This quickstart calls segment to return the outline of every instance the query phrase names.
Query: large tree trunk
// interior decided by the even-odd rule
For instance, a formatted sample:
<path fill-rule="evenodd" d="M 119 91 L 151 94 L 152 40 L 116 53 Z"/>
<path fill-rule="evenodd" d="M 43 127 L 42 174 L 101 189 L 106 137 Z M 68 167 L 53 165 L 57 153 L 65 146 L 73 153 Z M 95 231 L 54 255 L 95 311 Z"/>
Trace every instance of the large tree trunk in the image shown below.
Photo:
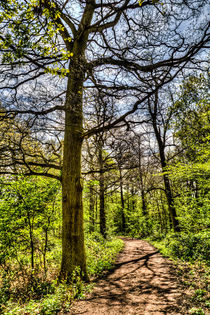
<path fill-rule="evenodd" d="M 62 244 L 62 253 L 61 278 L 69 280 L 76 266 L 80 267 L 81 271 L 86 278 L 86 264 L 84 242 L 83 217 L 82 192 L 81 173 L 81 159 L 82 137 L 82 123 L 83 119 L 82 114 L 82 97 L 81 93 L 82 89 L 82 83 L 74 71 L 72 70 L 72 76 L 69 81 L 67 92 L 65 126 L 64 149 L 62 177 L 62 195 L 63 217 Z"/>
<path fill-rule="evenodd" d="M 86 268 L 86 263 L 84 239 L 83 214 L 82 195 L 81 170 L 81 153 L 83 138 L 83 115 L 82 100 L 83 86 L 86 69 L 85 52 L 88 39 L 88 28 L 91 23 L 94 10 L 93 2 L 91 1 L 86 4 L 83 16 L 76 35 L 74 39 L 73 50 L 73 57 L 70 63 L 65 107 L 65 121 L 64 144 L 64 149 L 62 173 L 62 202 L 63 216 L 62 239 L 62 257 L 60 278 L 69 281 L 76 267 L 80 268 L 81 275 L 84 279 L 88 279 Z"/>
<path fill-rule="evenodd" d="M 83 217 L 81 171 L 81 154 L 83 135 L 83 123 L 82 100 L 82 95 L 84 75 L 83 63 L 83 59 L 79 51 L 79 46 L 74 53 L 79 57 L 73 60 L 70 69 L 70 75 L 68 81 L 66 100 L 65 125 L 64 144 L 63 166 L 62 171 L 62 200 L 63 216 L 62 239 L 62 253 L 61 274 L 61 279 L 70 279 L 71 276 L 76 267 L 80 267 L 80 271 L 84 278 L 87 278 L 84 240 Z"/>

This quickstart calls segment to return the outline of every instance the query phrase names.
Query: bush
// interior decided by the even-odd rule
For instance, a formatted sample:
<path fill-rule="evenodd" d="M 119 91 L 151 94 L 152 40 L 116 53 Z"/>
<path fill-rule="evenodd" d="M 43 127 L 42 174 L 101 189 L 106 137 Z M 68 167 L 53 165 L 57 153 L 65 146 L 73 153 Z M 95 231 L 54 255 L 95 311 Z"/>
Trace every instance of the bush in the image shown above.
<path fill-rule="evenodd" d="M 59 286 L 54 286 L 54 293 L 45 295 L 43 298 L 37 301 L 32 299 L 26 304 L 19 305 L 18 306 L 16 302 L 10 301 L 6 304 L 4 309 L 3 310 L 3 314 L 8 315 L 14 315 L 35 314 L 39 314 L 52 315 L 56 314 L 62 309 L 66 311 L 68 310 L 71 302 L 74 296 L 73 295 L 73 291 L 71 286 L 67 286 L 66 284 L 59 284 Z"/>
<path fill-rule="evenodd" d="M 57 284 L 57 281 L 52 278 L 46 279 L 38 274 L 32 273 L 30 272 L 20 279 L 19 273 L 3 272 L 0 278 L 0 313 L 7 315 L 42 314 L 48 315 L 60 313 L 60 310 L 68 312 L 68 311 L 73 299 L 80 299 L 84 297 L 84 293 L 90 288 L 90 285 L 85 284 L 81 279 L 80 275 L 81 273 L 79 269 L 76 269 L 72 277 L 72 280 L 70 284 L 63 283 Z M 105 240 L 99 233 L 95 233 L 86 236 L 87 258 L 87 267 L 88 271 L 91 276 L 100 274 L 105 269 L 111 268 L 118 252 L 123 248 L 124 244 L 121 239 L 109 239 Z"/>
<path fill-rule="evenodd" d="M 101 234 L 95 232 L 87 236 L 86 240 L 87 256 L 87 265 L 88 273 L 93 276 L 93 275 L 97 275 L 101 273 L 102 271 L 106 269 L 110 269 L 113 265 L 116 256 L 123 247 L 124 245 L 123 241 L 120 239 L 111 239 L 105 240 L 101 235 Z"/>
<path fill-rule="evenodd" d="M 167 235 L 165 241 L 165 245 L 168 249 L 169 253 L 171 255 L 187 261 L 192 261 L 199 260 L 204 261 L 209 264 L 209 259 L 210 239 L 209 234 L 206 232 L 201 232 L 196 234 L 188 233 L 190 234 L 181 233 L 179 234 L 175 233 Z"/>

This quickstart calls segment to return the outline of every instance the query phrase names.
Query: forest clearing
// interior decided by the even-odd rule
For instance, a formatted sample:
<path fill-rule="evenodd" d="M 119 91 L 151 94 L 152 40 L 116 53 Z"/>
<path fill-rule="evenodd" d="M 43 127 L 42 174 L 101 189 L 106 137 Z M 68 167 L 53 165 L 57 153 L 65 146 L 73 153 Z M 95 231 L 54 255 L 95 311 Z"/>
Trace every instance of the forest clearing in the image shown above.
<path fill-rule="evenodd" d="M 0 313 L 7 315 L 50 314 L 170 314 L 207 315 L 209 311 L 210 203 L 210 128 L 209 16 L 210 10 L 209 0 L 0 0 Z"/>

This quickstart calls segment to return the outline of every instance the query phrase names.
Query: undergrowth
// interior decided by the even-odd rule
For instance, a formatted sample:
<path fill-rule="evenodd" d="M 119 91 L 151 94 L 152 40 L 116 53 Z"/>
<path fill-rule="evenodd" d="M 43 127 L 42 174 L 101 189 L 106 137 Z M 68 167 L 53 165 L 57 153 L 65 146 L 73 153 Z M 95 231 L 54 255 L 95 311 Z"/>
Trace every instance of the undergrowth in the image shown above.
<path fill-rule="evenodd" d="M 62 283 L 58 283 L 57 279 L 60 261 L 56 260 L 57 266 L 57 270 L 55 265 L 53 271 L 49 270 L 45 275 L 38 269 L 32 273 L 28 270 L 24 269 L 16 271 L 13 265 L 0 269 L 1 274 L 0 279 L 0 314 L 11 315 L 40 314 L 50 315 L 51 314 L 56 314 L 60 311 L 67 312 L 71 304 L 74 299 L 82 299 L 86 293 L 92 286 L 92 284 L 87 284 L 82 281 L 80 277 L 80 270 L 76 270 L 73 275 L 71 284 Z M 86 239 L 87 265 L 88 272 L 91 277 L 98 276 L 105 270 L 111 268 L 118 252 L 123 248 L 124 244 L 122 240 L 118 239 L 112 239 L 104 240 L 99 233 L 93 233 L 92 235 L 88 235 Z M 53 257 L 57 255 L 52 253 Z"/>
<path fill-rule="evenodd" d="M 196 234 L 174 233 L 169 234 L 163 239 L 149 239 L 150 242 L 165 256 L 173 259 L 176 269 L 177 276 L 180 280 L 185 292 L 185 296 L 182 307 L 183 314 L 200 315 L 205 315 L 209 314 L 210 302 L 210 297 L 208 293 L 210 288 L 209 283 L 209 276 L 210 272 L 209 263 L 209 234 L 206 232 L 201 232 Z"/>
<path fill-rule="evenodd" d="M 168 234 L 165 238 L 161 239 L 155 239 L 157 240 L 152 239 L 154 245 L 156 245 L 162 252 L 162 253 L 171 257 L 178 258 L 183 261 L 196 262 L 200 261 L 204 263 L 209 266 L 210 242 L 210 235 L 208 231 L 204 231 L 206 232 L 201 232 L 196 234 L 194 233 L 172 233 Z"/>
<path fill-rule="evenodd" d="M 112 267 L 115 260 L 117 254 L 123 249 L 124 245 L 124 244 L 122 240 L 118 238 L 110 239 L 105 240 L 99 233 L 93 233 L 88 235 L 86 239 L 87 259 L 87 266 L 88 272 L 90 276 L 96 276 L 101 274 L 103 270 L 107 270 L 111 268 Z"/>

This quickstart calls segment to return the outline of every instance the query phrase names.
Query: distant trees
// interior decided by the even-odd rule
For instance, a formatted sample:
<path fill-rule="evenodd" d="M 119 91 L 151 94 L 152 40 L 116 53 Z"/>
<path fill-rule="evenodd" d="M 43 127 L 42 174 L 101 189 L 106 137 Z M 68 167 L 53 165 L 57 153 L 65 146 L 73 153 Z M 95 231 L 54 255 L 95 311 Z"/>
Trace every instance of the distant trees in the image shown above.
<path fill-rule="evenodd" d="M 195 77 L 184 80 L 183 86 L 176 90 L 172 86 L 166 90 L 160 90 L 159 94 L 152 98 L 145 109 L 145 123 L 138 126 L 138 119 L 129 122 L 130 130 L 122 129 L 118 131 L 112 131 L 104 145 L 112 160 L 111 168 L 105 168 L 110 178 L 115 178 L 116 189 L 114 195 L 118 194 L 118 210 L 114 215 L 115 221 L 114 225 L 119 233 L 129 233 L 134 230 L 141 235 L 147 235 L 151 233 L 151 224 L 159 224 L 162 235 L 171 230 L 170 225 L 176 231 L 183 230 L 185 223 L 183 215 L 191 205 L 193 209 L 188 222 L 190 227 L 190 221 L 194 215 L 196 216 L 195 203 L 191 195 L 197 196 L 197 209 L 201 209 L 202 205 L 204 210 L 208 204 L 207 197 L 204 193 L 208 174 L 207 170 L 208 158 L 208 124 L 208 91 L 207 82 L 202 75 L 200 79 Z M 189 206 L 182 212 L 184 200 L 188 200 Z M 106 208 L 109 209 L 109 201 L 106 197 Z M 203 218 L 203 213 L 200 218 L 196 217 L 197 222 Z M 199 133 L 194 140 L 196 129 Z M 195 86 L 188 87 L 194 82 Z"/>

